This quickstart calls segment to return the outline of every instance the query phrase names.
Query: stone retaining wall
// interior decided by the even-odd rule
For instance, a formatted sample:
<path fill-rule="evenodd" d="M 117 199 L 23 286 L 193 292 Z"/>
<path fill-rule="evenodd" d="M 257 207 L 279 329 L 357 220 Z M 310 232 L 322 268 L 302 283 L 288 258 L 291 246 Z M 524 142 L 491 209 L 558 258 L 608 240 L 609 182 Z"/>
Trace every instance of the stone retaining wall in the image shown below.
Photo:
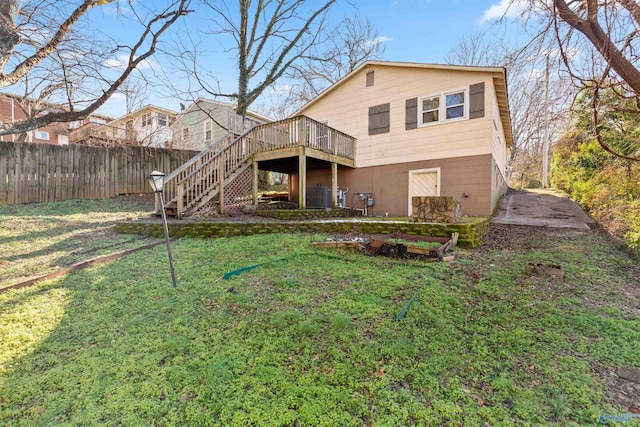
<path fill-rule="evenodd" d="M 342 221 L 323 222 L 313 221 L 283 222 L 203 222 L 199 223 L 175 221 L 168 224 L 170 237 L 198 237 L 209 238 L 274 233 L 310 233 L 341 234 L 355 231 L 368 234 L 388 234 L 396 232 L 427 236 L 450 237 L 453 232 L 459 232 L 458 246 L 465 248 L 471 248 L 479 246 L 489 227 L 489 218 L 473 218 L 463 223 L 451 224 L 420 223 L 381 221 L 368 221 L 364 222 Z M 159 237 L 163 237 L 163 228 L 161 223 L 157 221 L 138 221 L 134 222 L 121 222 L 116 224 L 117 233 L 144 235 Z"/>

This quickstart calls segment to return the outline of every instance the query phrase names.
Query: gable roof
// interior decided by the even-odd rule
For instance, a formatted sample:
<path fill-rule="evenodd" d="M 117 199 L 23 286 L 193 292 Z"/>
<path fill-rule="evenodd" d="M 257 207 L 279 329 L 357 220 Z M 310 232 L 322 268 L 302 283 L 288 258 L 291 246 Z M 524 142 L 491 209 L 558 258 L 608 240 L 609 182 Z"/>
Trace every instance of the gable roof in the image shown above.
<path fill-rule="evenodd" d="M 196 106 L 201 102 L 219 105 L 230 109 L 235 111 L 235 104 L 199 97 L 192 103 L 182 112 L 179 114 L 183 115 L 193 110 L 192 109 Z M 247 116 L 249 116 L 265 122 L 271 122 L 274 120 L 251 110 L 247 110 Z"/>
<path fill-rule="evenodd" d="M 124 121 L 130 119 L 135 118 L 147 112 L 156 112 L 170 116 L 175 116 L 179 114 L 172 110 L 171 110 L 151 104 L 148 104 L 144 106 L 127 114 L 123 115 L 108 122 L 107 124 L 110 125 Z"/>
<path fill-rule="evenodd" d="M 508 146 L 512 145 L 512 135 L 511 120 L 508 102 L 508 94 L 506 68 L 500 67 L 465 66 L 455 65 L 433 64 L 406 62 L 378 61 L 371 60 L 364 63 L 345 76 L 340 80 L 325 90 L 290 116 L 292 117 L 298 115 L 304 110 L 337 89 L 364 69 L 368 67 L 376 66 L 383 67 L 394 67 L 439 70 L 491 73 L 492 74 L 498 105 L 500 115 L 505 135 L 505 141 Z"/>

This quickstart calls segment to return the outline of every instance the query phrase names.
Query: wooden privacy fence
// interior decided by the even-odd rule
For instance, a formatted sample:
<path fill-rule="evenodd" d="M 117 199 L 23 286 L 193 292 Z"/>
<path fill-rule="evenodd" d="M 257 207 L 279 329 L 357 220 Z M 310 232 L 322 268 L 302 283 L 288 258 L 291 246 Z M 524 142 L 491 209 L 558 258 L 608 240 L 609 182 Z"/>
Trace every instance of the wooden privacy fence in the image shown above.
<path fill-rule="evenodd" d="M 134 146 L 102 148 L 79 145 L 60 146 L 47 144 L 0 142 L 0 205 L 18 203 L 29 203 L 59 201 L 70 199 L 103 199 L 113 197 L 119 194 L 149 192 L 148 176 L 153 169 L 169 173 L 198 153 L 193 151 L 171 150 Z"/>

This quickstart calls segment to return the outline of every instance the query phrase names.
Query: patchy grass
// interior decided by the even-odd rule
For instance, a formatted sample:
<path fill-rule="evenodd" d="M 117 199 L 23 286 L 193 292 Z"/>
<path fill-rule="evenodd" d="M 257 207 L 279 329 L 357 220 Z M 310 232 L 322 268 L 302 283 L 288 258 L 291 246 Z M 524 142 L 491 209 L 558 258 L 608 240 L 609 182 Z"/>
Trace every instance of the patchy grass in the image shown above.
<path fill-rule="evenodd" d="M 358 252 L 311 248 L 309 235 L 262 235 L 224 239 L 180 239 L 173 246 L 179 288 L 172 289 L 164 248 L 158 247 L 38 285 L 0 295 L 0 418 L 4 425 L 271 425 L 275 426 L 520 425 L 596 425 L 600 413 L 623 414 L 629 409 L 611 397 L 601 374 L 623 365 L 640 366 L 640 321 L 638 317 L 638 267 L 601 235 L 589 233 L 557 237 L 538 232 L 522 244 L 491 246 L 467 252 L 453 265 L 361 256 Z M 560 263 L 565 271 L 564 283 L 524 275 L 525 261 Z M 395 322 L 395 316 L 421 286 L 422 290 L 402 321 Z M 263 265 L 222 282 L 223 273 L 259 263 Z"/>
<path fill-rule="evenodd" d="M 0 288 L 17 283 L 29 277 L 48 273 L 75 263 L 102 255 L 140 246 L 145 243 L 144 239 L 134 236 L 118 235 L 113 230 L 113 224 L 118 221 L 150 214 L 153 206 L 142 202 L 113 199 L 95 201 L 91 200 L 70 200 L 65 202 L 0 206 L 0 271 Z"/>
<path fill-rule="evenodd" d="M 386 241 L 393 243 L 400 243 L 409 246 L 414 246 L 427 249 L 436 249 L 441 247 L 442 243 L 435 242 L 417 241 L 407 240 L 399 238 L 387 238 Z"/>

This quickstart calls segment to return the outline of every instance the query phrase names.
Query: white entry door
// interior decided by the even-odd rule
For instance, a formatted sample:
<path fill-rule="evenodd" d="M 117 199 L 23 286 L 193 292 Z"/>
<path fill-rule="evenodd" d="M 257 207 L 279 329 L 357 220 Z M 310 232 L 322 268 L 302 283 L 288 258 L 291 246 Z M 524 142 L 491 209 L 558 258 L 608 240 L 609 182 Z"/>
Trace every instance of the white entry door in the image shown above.
<path fill-rule="evenodd" d="M 417 196 L 429 197 L 434 196 L 440 196 L 440 168 L 432 168 L 434 169 L 414 170 L 409 172 L 409 189 L 408 212 L 409 217 L 412 213 L 412 197 Z"/>

